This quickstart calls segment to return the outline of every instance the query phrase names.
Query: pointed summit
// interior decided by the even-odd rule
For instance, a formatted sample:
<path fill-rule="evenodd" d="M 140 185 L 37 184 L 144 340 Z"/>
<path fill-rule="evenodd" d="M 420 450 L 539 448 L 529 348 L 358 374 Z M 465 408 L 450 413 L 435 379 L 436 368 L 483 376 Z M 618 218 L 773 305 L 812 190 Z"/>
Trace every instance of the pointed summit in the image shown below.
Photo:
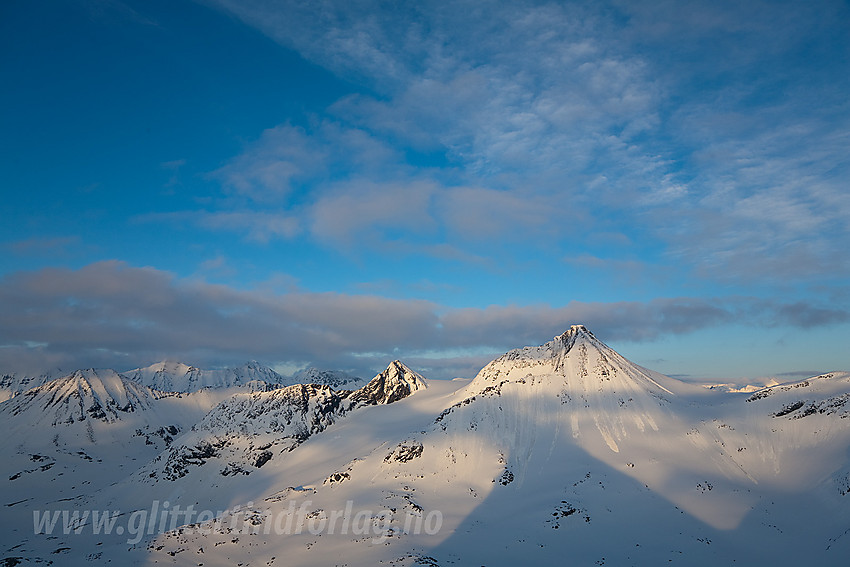
<path fill-rule="evenodd" d="M 358 405 L 380 405 L 392 403 L 408 396 L 419 390 L 427 388 L 427 384 L 422 376 L 410 369 L 398 360 L 391 362 L 385 371 L 377 375 L 365 386 L 352 394 L 351 400 Z"/>
<path fill-rule="evenodd" d="M 558 336 L 554 337 L 552 342 L 556 345 L 561 345 L 565 352 L 569 351 L 578 340 L 584 340 L 605 346 L 583 325 L 579 324 L 576 325 L 572 325 L 570 329 Z"/>
<path fill-rule="evenodd" d="M 543 345 L 512 350 L 491 362 L 480 371 L 469 387 L 470 392 L 482 392 L 488 388 L 500 388 L 500 384 L 531 382 L 537 388 L 547 388 L 558 394 L 565 395 L 579 394 L 583 398 L 627 393 L 638 391 L 650 394 L 657 399 L 664 400 L 690 386 L 639 366 L 626 359 L 599 339 L 583 325 L 572 325 L 570 329 Z M 534 380 L 525 380 L 532 375 Z"/>

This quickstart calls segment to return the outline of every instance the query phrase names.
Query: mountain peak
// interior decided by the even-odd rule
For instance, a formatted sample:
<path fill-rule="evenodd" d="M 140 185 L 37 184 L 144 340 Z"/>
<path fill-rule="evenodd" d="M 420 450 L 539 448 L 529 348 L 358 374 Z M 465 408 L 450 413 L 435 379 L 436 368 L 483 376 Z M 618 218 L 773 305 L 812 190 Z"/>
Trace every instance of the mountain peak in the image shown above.
<path fill-rule="evenodd" d="M 675 391 L 687 389 L 687 385 L 643 368 L 629 361 L 593 335 L 584 325 L 577 324 L 570 327 L 566 332 L 539 346 L 529 346 L 507 352 L 483 368 L 469 386 L 469 392 L 482 392 L 500 388 L 502 384 L 532 382 L 538 388 L 543 387 L 558 395 L 571 395 L 579 393 L 582 397 L 591 391 L 594 395 L 605 392 L 618 396 L 626 392 L 645 391 L 660 399 L 665 399 Z M 533 375 L 535 380 L 525 380 Z"/>
<path fill-rule="evenodd" d="M 427 388 L 427 383 L 423 377 L 409 368 L 399 360 L 395 360 L 388 365 L 386 370 L 378 374 L 365 386 L 353 394 L 351 399 L 361 405 L 380 405 L 392 403 L 408 396 L 419 390 Z"/>
<path fill-rule="evenodd" d="M 406 384 L 411 387 L 411 392 L 427 388 L 426 380 L 420 375 L 412 370 L 399 360 L 395 360 L 390 363 L 385 371 L 377 376 L 376 378 L 386 375 L 387 383 L 391 385 L 399 385 Z"/>
<path fill-rule="evenodd" d="M 596 343 L 603 344 L 583 325 L 581 324 L 572 325 L 567 331 L 553 338 L 554 345 L 561 346 L 565 351 L 569 351 L 574 345 L 579 338 L 584 339 Z M 553 343 L 547 343 L 544 347 Z"/>

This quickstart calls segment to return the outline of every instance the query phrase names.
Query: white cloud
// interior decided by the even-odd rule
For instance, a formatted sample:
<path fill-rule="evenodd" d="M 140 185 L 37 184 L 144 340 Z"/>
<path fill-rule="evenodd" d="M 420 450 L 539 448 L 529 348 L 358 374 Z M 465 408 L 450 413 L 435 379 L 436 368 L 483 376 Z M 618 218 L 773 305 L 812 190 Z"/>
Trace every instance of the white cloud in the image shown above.
<path fill-rule="evenodd" d="M 59 256 L 65 256 L 69 254 L 70 249 L 79 247 L 82 239 L 78 236 L 61 236 L 59 237 L 38 237 L 6 243 L 3 247 L 18 255 L 36 255 Z"/>
<path fill-rule="evenodd" d="M 440 198 L 439 209 L 441 217 L 452 234 L 460 241 L 525 240 L 553 237 L 571 228 L 579 221 L 580 215 L 558 200 L 534 194 L 502 191 L 478 187 L 458 187 L 445 190 Z"/>
<path fill-rule="evenodd" d="M 158 222 L 165 222 L 181 226 L 192 224 L 210 230 L 240 234 L 248 241 L 262 244 L 266 244 L 273 240 L 295 238 L 301 231 L 301 222 L 297 216 L 289 211 L 281 209 L 273 212 L 249 209 L 243 210 L 208 211 L 202 210 L 144 214 L 134 217 L 132 221 L 141 223 Z"/>
<path fill-rule="evenodd" d="M 290 214 L 282 213 L 271 213 L 252 211 L 235 211 L 231 212 L 211 212 L 198 214 L 196 218 L 198 224 L 209 229 L 233 232 L 246 232 L 248 239 L 263 243 L 276 238 L 293 238 L 299 231 L 299 220 Z"/>
<path fill-rule="evenodd" d="M 327 156 L 324 147 L 318 143 L 301 128 L 288 125 L 280 125 L 263 132 L 259 140 L 248 146 L 244 152 L 210 175 L 220 180 L 226 189 L 261 203 L 278 203 L 285 202 L 293 190 L 293 185 L 316 176 L 325 168 Z"/>
<path fill-rule="evenodd" d="M 338 247 L 350 249 L 367 244 L 375 245 L 393 240 L 392 232 L 397 232 L 408 236 L 434 231 L 435 222 L 429 211 L 432 198 L 439 188 L 431 182 L 417 181 L 378 184 L 373 182 L 349 181 L 319 199 L 310 209 L 313 234 L 322 241 L 329 241 Z"/>

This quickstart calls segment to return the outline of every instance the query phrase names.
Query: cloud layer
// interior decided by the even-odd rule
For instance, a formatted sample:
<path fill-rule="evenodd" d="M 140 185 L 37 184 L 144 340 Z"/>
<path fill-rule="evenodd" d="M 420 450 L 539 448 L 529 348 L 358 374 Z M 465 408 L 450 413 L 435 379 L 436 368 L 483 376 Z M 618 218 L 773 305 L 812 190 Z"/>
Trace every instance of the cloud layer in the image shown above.
<path fill-rule="evenodd" d="M 586 323 L 604 340 L 648 340 L 673 333 L 683 333 L 733 322 L 760 325 L 821 326 L 850 321 L 850 313 L 840 309 L 739 298 L 704 299 L 692 298 L 661 299 L 647 302 L 593 303 L 572 302 L 560 307 L 540 305 L 455 309 L 420 300 L 399 300 L 370 295 L 352 295 L 295 290 L 284 294 L 260 290 L 240 290 L 190 279 L 181 279 L 159 269 L 134 267 L 115 261 L 92 264 L 77 270 L 51 268 L 14 274 L 0 280 L 0 365 L 3 370 L 33 371 L 56 366 L 68 369 L 93 366 L 110 366 L 124 369 L 167 358 L 205 365 L 240 363 L 250 357 L 273 363 L 314 364 L 355 369 L 365 374 L 399 357 L 419 360 L 444 378 L 469 369 L 470 361 L 486 362 L 479 353 L 499 353 L 510 348 L 544 342 L 575 323 Z"/>

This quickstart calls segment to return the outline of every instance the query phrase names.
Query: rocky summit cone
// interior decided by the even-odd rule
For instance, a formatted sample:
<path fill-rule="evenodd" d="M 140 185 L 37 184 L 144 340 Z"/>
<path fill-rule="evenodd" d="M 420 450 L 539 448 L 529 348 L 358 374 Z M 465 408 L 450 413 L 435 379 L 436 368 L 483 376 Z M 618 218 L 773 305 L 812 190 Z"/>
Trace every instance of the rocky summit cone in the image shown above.
<path fill-rule="evenodd" d="M 397 359 L 389 364 L 386 370 L 378 374 L 364 387 L 352 394 L 351 399 L 359 405 L 380 405 L 392 403 L 408 396 L 416 392 L 428 388 L 425 379 L 420 375 L 409 368 Z"/>

